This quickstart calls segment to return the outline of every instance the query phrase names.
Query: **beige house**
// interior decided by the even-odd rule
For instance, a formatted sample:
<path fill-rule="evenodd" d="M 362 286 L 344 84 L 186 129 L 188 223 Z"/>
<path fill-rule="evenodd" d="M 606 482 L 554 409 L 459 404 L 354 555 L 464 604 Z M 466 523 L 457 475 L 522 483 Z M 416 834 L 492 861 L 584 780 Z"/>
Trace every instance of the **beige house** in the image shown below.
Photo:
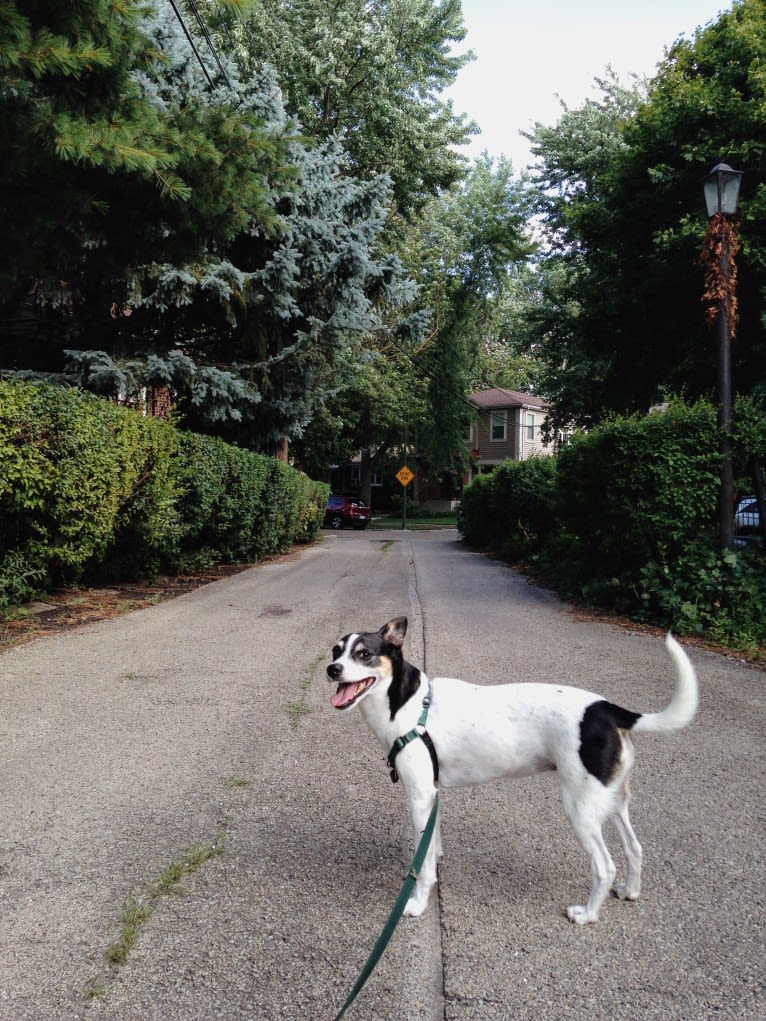
<path fill-rule="evenodd" d="M 504 388 L 495 388 L 470 394 L 469 399 L 477 409 L 477 418 L 470 428 L 469 442 L 473 463 L 471 476 L 491 471 L 499 464 L 509 459 L 522 460 L 534 455 L 549 455 L 555 453 L 555 444 L 543 444 L 542 430 L 550 405 L 543 400 L 531 395 Z"/>

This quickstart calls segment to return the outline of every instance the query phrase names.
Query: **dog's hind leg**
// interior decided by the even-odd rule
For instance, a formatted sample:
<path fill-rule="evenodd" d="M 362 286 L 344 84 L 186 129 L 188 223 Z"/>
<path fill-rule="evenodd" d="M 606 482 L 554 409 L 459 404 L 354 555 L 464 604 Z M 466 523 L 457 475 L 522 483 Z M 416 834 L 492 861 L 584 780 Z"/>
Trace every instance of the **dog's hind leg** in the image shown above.
<path fill-rule="evenodd" d="M 629 794 L 627 780 L 623 787 L 614 817 L 614 823 L 621 841 L 625 854 L 627 866 L 626 882 L 617 884 L 614 891 L 620 899 L 635 900 L 639 898 L 641 889 L 642 848 L 633 829 L 629 816 Z"/>
<path fill-rule="evenodd" d="M 614 881 L 616 869 L 602 835 L 602 826 L 608 811 L 608 806 L 600 803 L 602 799 L 581 794 L 580 798 L 573 797 L 565 787 L 563 791 L 565 811 L 573 827 L 579 842 L 590 859 L 592 878 L 591 892 L 587 904 L 569 906 L 566 911 L 567 917 L 577 924 L 585 925 L 597 921 L 600 909 Z"/>

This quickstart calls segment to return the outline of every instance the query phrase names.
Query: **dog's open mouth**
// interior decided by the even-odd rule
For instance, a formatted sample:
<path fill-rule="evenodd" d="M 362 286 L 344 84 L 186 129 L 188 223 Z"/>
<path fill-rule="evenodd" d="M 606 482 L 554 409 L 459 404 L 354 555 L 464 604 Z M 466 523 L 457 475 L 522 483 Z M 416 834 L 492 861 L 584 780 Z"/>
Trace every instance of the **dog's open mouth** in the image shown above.
<path fill-rule="evenodd" d="M 350 707 L 361 695 L 371 687 L 376 678 L 372 676 L 355 682 L 339 684 L 336 693 L 331 696 L 330 702 L 336 708 L 341 709 Z"/>

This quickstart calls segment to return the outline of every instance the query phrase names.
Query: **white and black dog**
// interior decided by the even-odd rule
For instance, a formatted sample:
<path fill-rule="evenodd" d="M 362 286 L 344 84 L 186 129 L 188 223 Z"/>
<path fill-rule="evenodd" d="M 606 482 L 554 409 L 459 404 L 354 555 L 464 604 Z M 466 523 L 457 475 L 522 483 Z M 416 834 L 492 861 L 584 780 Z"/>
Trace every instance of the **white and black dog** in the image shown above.
<path fill-rule="evenodd" d="M 333 661 L 326 670 L 330 680 L 339 686 L 330 703 L 342 711 L 358 704 L 364 719 L 388 754 L 393 778 L 402 777 L 416 840 L 424 829 L 434 801 L 437 781 L 447 788 L 470 786 L 499 778 L 524 776 L 543 771 L 558 770 L 565 812 L 591 862 L 592 884 L 588 903 L 567 908 L 567 917 L 578 924 L 594 923 L 615 877 L 616 869 L 602 836 L 603 823 L 612 818 L 620 836 L 627 862 L 626 880 L 614 889 L 620 898 L 634 900 L 640 895 L 642 850 L 630 823 L 628 780 L 634 759 L 631 735 L 643 732 L 671 732 L 686 726 L 695 715 L 699 698 L 695 670 L 680 645 L 668 634 L 666 644 L 676 672 L 676 688 L 669 705 L 660 713 L 641 714 L 625 710 L 588 691 L 554 684 L 525 683 L 481 686 L 453 678 L 435 677 L 431 683 L 424 673 L 404 660 L 402 650 L 408 619 L 399 616 L 375 632 L 347 634 L 333 649 Z M 425 910 L 436 876 L 436 862 L 442 851 L 438 826 L 405 913 L 416 916 Z"/>

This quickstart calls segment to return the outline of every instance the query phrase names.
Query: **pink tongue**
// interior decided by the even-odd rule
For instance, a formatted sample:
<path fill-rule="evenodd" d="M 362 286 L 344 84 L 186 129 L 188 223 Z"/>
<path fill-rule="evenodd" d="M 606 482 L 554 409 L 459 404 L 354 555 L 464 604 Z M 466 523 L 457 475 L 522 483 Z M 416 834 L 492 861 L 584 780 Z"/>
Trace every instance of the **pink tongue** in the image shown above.
<path fill-rule="evenodd" d="M 355 683 L 343 684 L 339 686 L 335 694 L 331 696 L 330 703 L 337 708 L 341 708 L 351 701 L 352 701 L 356 694 L 360 683 L 356 682 Z"/>

